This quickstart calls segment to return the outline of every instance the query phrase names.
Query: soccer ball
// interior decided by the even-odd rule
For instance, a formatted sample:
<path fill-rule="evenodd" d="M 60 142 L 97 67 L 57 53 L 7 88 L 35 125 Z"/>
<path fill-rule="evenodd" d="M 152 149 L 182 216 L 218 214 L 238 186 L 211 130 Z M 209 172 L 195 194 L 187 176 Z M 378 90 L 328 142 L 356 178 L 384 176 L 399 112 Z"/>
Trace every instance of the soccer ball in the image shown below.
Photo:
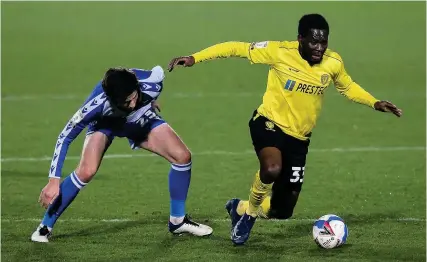
<path fill-rule="evenodd" d="M 347 226 L 343 220 L 343 219 L 336 215 L 332 214 L 328 214 L 323 216 L 316 220 L 313 226 L 313 232 L 312 230 L 314 240 L 318 246 L 327 249 L 331 249 L 339 246 L 345 244 L 348 236 L 348 230 Z"/>

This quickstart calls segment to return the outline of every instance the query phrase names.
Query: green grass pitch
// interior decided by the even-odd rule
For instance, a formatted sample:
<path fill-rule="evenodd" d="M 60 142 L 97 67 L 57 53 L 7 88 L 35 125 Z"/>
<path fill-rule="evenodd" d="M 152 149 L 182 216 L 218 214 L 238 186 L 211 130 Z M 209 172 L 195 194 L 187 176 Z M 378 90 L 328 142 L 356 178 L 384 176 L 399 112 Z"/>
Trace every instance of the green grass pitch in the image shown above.
<path fill-rule="evenodd" d="M 2 261 L 389 261 L 425 261 L 426 196 L 425 161 L 425 107 L 426 7 L 424 2 L 385 2 L 379 3 L 359 2 L 128 2 L 2 2 L 1 7 L 2 144 L 1 155 L 1 235 Z M 40 190 L 46 183 L 49 164 L 57 135 L 109 66 L 150 68 L 160 63 L 164 68 L 172 57 L 189 54 L 216 43 L 230 40 L 251 41 L 296 39 L 297 22 L 301 15 L 317 11 L 325 15 L 331 25 L 330 48 L 340 53 L 351 76 L 360 84 L 378 98 L 392 101 L 405 111 L 401 119 L 349 102 L 331 87 L 327 89 L 323 111 L 313 135 L 303 190 L 292 221 L 258 221 L 246 246 L 234 248 L 229 238 L 229 222 L 223 205 L 231 197 L 247 198 L 257 163 L 251 144 L 247 124 L 252 112 L 259 104 L 265 88 L 267 66 L 250 64 L 241 58 L 209 62 L 168 74 L 160 100 L 163 116 L 178 132 L 193 152 L 193 174 L 187 210 L 196 220 L 211 225 L 215 231 L 211 237 L 202 239 L 188 236 L 174 237 L 166 232 L 169 204 L 167 182 L 168 163 L 160 158 L 147 156 L 145 152 L 131 152 L 126 140 L 116 140 L 108 153 L 117 156 L 106 159 L 94 180 L 80 194 L 58 223 L 51 242 L 47 245 L 32 243 L 28 240 L 44 211 L 36 204 Z M 348 243 L 340 249 L 320 250 L 311 239 L 312 219 L 332 212 L 343 217 L 349 225 Z M 82 144 L 80 136 L 72 145 L 63 172 L 70 173 L 76 165 Z"/>

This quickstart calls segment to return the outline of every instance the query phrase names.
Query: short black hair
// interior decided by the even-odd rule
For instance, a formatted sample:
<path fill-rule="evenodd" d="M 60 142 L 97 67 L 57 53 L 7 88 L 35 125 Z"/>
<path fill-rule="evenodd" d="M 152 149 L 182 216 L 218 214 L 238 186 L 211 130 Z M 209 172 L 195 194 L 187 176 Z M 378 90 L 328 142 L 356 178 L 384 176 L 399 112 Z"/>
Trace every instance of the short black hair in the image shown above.
<path fill-rule="evenodd" d="M 112 103 L 123 103 L 129 95 L 131 95 L 134 91 L 138 90 L 138 80 L 134 72 L 128 69 L 120 67 L 114 67 L 116 68 L 111 68 L 107 70 L 102 81 L 102 87 L 106 95 Z"/>
<path fill-rule="evenodd" d="M 305 14 L 299 21 L 298 30 L 298 34 L 304 37 L 309 33 L 310 29 L 312 29 L 327 30 L 329 33 L 329 27 L 328 23 L 324 17 L 322 15 L 318 14 Z"/>

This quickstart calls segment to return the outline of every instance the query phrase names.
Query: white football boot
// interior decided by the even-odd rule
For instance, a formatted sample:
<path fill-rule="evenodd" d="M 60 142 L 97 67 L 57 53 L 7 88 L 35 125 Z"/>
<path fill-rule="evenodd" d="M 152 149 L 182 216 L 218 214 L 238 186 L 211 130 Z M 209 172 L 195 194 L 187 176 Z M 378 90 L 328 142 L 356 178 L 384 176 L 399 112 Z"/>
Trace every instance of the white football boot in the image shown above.
<path fill-rule="evenodd" d="M 197 236 L 208 236 L 212 234 L 213 230 L 211 227 L 191 221 L 187 216 L 185 216 L 183 222 L 177 225 L 175 225 L 170 222 L 169 223 L 169 231 L 174 234 L 181 234 L 188 233 Z"/>
<path fill-rule="evenodd" d="M 40 224 L 37 228 L 35 232 L 31 235 L 31 241 L 36 242 L 40 242 L 45 243 L 49 242 L 48 238 L 50 237 L 52 233 L 52 229 L 49 229 L 47 226 Z"/>

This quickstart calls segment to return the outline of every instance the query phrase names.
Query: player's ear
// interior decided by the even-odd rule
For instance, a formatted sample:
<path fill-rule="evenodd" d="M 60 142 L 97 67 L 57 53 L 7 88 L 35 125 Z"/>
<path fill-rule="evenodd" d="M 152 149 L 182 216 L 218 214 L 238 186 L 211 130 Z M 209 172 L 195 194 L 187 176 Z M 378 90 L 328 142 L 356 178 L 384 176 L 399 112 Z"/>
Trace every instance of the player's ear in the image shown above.
<path fill-rule="evenodd" d="M 297 39 L 300 44 L 303 40 L 303 36 L 299 34 L 298 33 Z"/>

